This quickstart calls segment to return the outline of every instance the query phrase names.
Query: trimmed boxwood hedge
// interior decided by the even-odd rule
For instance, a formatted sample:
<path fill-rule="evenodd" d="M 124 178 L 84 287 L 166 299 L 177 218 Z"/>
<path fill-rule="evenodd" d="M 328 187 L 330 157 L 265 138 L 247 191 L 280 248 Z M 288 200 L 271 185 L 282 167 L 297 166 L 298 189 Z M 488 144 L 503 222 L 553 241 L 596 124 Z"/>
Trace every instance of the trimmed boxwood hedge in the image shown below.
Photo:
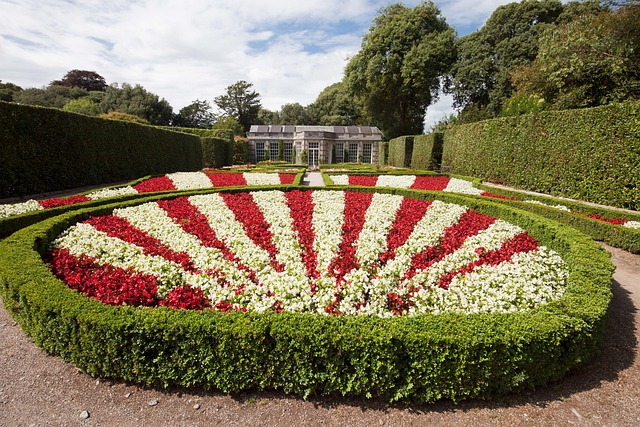
<path fill-rule="evenodd" d="M 18 231 L 0 243 L 0 290 L 5 306 L 37 345 L 93 375 L 162 386 L 196 386 L 230 392 L 252 389 L 277 389 L 306 396 L 320 394 L 359 395 L 397 401 L 432 401 L 443 398 L 456 400 L 472 397 L 487 398 L 538 386 L 559 378 L 595 354 L 611 297 L 610 283 L 613 269 L 608 253 L 584 235 L 558 223 L 490 201 L 443 193 L 358 187 L 352 191 L 375 191 L 463 204 L 478 211 L 503 218 L 526 229 L 543 244 L 559 252 L 570 268 L 565 296 L 551 303 L 523 313 L 458 315 L 448 314 L 382 319 L 375 317 L 338 317 L 291 313 L 227 313 L 108 306 L 72 290 L 55 278 L 40 258 L 50 241 L 69 226 L 92 215 L 108 214 L 115 208 L 176 196 L 157 195 L 120 203 L 69 212 Z M 249 191 L 245 188 L 227 191 Z"/>
<path fill-rule="evenodd" d="M 390 140 L 388 144 L 388 165 L 396 167 L 410 167 L 411 165 L 413 146 L 414 140 L 414 136 L 402 136 Z"/>
<path fill-rule="evenodd" d="M 437 132 L 426 134 L 427 135 L 419 135 L 414 137 L 411 158 L 411 167 L 417 169 L 430 170 L 434 171 L 439 170 L 441 166 L 443 145 L 443 133 Z"/>
<path fill-rule="evenodd" d="M 632 221 L 640 221 L 640 213 L 634 213 L 603 208 L 584 204 L 580 202 L 550 197 L 526 194 L 521 192 L 498 188 L 482 184 L 481 180 L 477 179 L 473 182 L 475 187 L 494 194 L 517 198 L 518 200 L 507 200 L 501 199 L 495 201 L 529 211 L 553 220 L 567 224 L 588 235 L 597 241 L 602 241 L 610 245 L 640 255 L 640 229 L 633 229 L 595 219 L 589 217 L 590 214 L 595 214 L 605 218 L 617 218 Z M 547 206 L 522 202 L 520 200 L 536 200 L 544 203 L 552 206 Z M 556 209 L 552 205 L 561 204 L 569 208 L 572 212 Z"/>
<path fill-rule="evenodd" d="M 514 187 L 640 211 L 640 102 L 635 101 L 579 110 L 551 111 L 506 118 L 500 118 L 453 127 L 444 132 L 443 165 L 450 166 L 450 172 L 478 177 L 492 182 L 501 183 Z"/>
<path fill-rule="evenodd" d="M 152 126 L 85 116 L 56 109 L 15 104 L 0 101 L 0 162 L 2 169 L 0 176 L 0 198 L 5 198 L 134 179 L 141 176 L 182 171 L 195 171 L 202 169 L 202 150 L 198 137 L 182 133 L 165 131 Z"/>

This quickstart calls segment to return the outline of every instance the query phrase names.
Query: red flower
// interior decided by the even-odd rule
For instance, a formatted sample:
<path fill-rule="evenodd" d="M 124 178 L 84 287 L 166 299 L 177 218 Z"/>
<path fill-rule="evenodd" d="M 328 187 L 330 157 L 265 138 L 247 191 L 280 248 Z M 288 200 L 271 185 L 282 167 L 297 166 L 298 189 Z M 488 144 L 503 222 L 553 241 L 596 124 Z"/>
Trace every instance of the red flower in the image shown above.
<path fill-rule="evenodd" d="M 295 179 L 296 174 L 284 173 L 280 173 L 279 175 L 281 184 L 289 185 L 292 184 Z"/>
<path fill-rule="evenodd" d="M 140 193 L 151 192 L 168 191 L 177 190 L 177 189 L 169 177 L 165 175 L 145 180 L 133 186 L 134 189 Z"/>
<path fill-rule="evenodd" d="M 444 190 L 447 186 L 450 180 L 449 176 L 416 176 L 414 183 L 410 188 L 413 189 L 423 190 L 440 191 Z"/>
<path fill-rule="evenodd" d="M 76 195 L 71 197 L 61 198 L 54 198 L 43 200 L 37 201 L 41 206 L 46 209 L 61 206 L 71 205 L 86 202 L 91 200 L 87 196 L 81 195 Z"/>
<path fill-rule="evenodd" d="M 202 290 L 198 288 L 192 287 L 188 283 L 173 289 L 168 293 L 167 297 L 159 302 L 159 306 L 165 306 L 176 309 L 197 310 L 202 310 L 206 308 L 210 308 L 211 306 L 210 302 L 206 299 Z"/>
<path fill-rule="evenodd" d="M 348 272 L 359 267 L 355 254 L 357 249 L 355 244 L 363 228 L 365 220 L 365 214 L 373 198 L 373 193 L 349 192 L 345 192 L 345 201 L 344 216 L 342 224 L 342 239 L 337 256 L 332 261 L 329 266 L 329 270 L 340 283 Z"/>
<path fill-rule="evenodd" d="M 246 186 L 247 183 L 242 173 L 237 173 L 212 173 L 207 175 L 214 187 L 239 186 Z"/>
<path fill-rule="evenodd" d="M 284 266 L 275 259 L 278 251 L 273 241 L 273 235 L 271 231 L 269 223 L 265 220 L 263 213 L 253 199 L 252 195 L 248 193 L 238 193 L 234 194 L 226 193 L 221 194 L 221 195 L 228 208 L 232 210 L 235 216 L 236 220 L 242 224 L 248 237 L 252 239 L 256 245 L 266 250 L 272 259 L 271 264 L 273 268 L 280 272 L 284 271 Z"/>
<path fill-rule="evenodd" d="M 373 176 L 353 175 L 349 175 L 349 185 L 368 186 L 373 187 L 377 184 L 378 176 Z"/>

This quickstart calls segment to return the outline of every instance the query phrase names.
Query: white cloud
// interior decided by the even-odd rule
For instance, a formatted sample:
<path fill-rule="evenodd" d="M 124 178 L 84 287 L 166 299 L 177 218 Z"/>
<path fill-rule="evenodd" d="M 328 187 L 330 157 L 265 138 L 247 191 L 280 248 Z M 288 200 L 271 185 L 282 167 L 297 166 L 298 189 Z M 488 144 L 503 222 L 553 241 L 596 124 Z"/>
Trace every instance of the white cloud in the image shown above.
<path fill-rule="evenodd" d="M 347 56 L 357 51 L 362 37 L 380 8 L 388 4 L 387 0 L 328 0 L 303 2 L 299 0 L 109 0 L 0 0 L 0 13 L 5 18 L 0 29 L 0 79 L 26 87 L 42 87 L 73 69 L 95 70 L 110 82 L 139 84 L 169 101 L 176 111 L 197 98 L 212 101 L 214 97 L 224 93 L 226 87 L 240 80 L 248 80 L 261 95 L 263 106 L 278 110 L 283 103 L 298 102 L 305 105 L 313 101 L 323 88 L 341 79 Z M 447 0 L 438 2 L 450 23 L 482 22 L 502 0 Z M 407 6 L 418 4 L 420 0 L 404 1 Z"/>

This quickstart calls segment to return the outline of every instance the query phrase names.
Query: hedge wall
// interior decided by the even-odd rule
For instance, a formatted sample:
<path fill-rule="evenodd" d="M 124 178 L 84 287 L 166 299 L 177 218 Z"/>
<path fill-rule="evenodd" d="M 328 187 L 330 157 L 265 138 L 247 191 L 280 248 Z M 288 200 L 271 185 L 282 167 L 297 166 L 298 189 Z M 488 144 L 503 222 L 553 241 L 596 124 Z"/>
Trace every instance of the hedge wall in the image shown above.
<path fill-rule="evenodd" d="M 411 167 L 415 169 L 432 170 L 432 171 L 439 170 L 441 165 L 443 144 L 443 133 L 432 133 L 430 134 L 415 136 L 413 140 L 413 149 L 411 159 Z"/>
<path fill-rule="evenodd" d="M 379 143 L 379 153 L 378 164 L 381 166 L 388 165 L 389 157 L 389 143 L 385 141 Z"/>
<path fill-rule="evenodd" d="M 452 173 L 463 174 L 524 189 L 636 210 L 640 210 L 640 102 L 636 101 L 587 109 L 544 112 L 535 114 L 489 120 L 481 122 L 453 127 L 444 133 L 443 165 L 449 166 Z"/>
<path fill-rule="evenodd" d="M 202 168 L 202 152 L 199 139 L 194 136 L 161 130 L 154 127 L 113 120 L 94 118 L 55 109 L 29 106 L 0 102 L 0 162 L 2 169 L 0 176 L 0 198 L 4 198 L 134 179 L 142 176 L 168 173 L 178 171 L 196 171 Z"/>
<path fill-rule="evenodd" d="M 201 138 L 203 154 L 203 167 L 212 168 L 217 168 L 234 164 L 234 157 L 235 149 L 233 133 L 231 130 L 223 129 L 207 129 L 179 127 L 163 126 L 158 128 L 175 132 L 180 132 L 195 135 Z"/>
<path fill-rule="evenodd" d="M 382 192 L 460 203 L 486 214 L 498 216 L 526 229 L 542 243 L 559 252 L 570 268 L 566 294 L 558 300 L 528 312 L 466 315 L 448 314 L 382 319 L 368 316 L 340 317 L 292 313 L 226 313 L 108 306 L 75 292 L 54 277 L 40 257 L 51 240 L 72 224 L 92 214 L 109 214 L 114 208 L 172 196 L 165 195 L 67 213 L 21 230 L 0 243 L 0 292 L 6 308 L 37 345 L 92 374 L 163 386 L 200 386 L 231 392 L 253 389 L 278 389 L 303 395 L 336 393 L 408 401 L 431 401 L 443 398 L 490 397 L 554 381 L 593 355 L 602 334 L 609 302 L 612 266 L 605 251 L 579 232 L 540 217 L 484 200 L 439 193 L 387 189 Z M 365 187 L 353 191 L 373 191 Z"/>
<path fill-rule="evenodd" d="M 388 144 L 388 165 L 396 167 L 410 167 L 413 148 L 414 136 L 402 136 L 390 140 Z"/>

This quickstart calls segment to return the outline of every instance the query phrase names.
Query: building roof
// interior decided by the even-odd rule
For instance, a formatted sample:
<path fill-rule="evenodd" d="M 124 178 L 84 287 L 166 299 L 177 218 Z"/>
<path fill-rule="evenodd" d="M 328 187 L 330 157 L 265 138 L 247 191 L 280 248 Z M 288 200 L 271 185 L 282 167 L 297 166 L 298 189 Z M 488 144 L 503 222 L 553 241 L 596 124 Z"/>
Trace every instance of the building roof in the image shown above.
<path fill-rule="evenodd" d="M 374 126 L 332 126 L 290 125 L 251 125 L 249 132 L 252 133 L 287 133 L 310 132 L 328 132 L 340 134 L 355 134 L 376 135 L 381 134 L 380 130 Z"/>

